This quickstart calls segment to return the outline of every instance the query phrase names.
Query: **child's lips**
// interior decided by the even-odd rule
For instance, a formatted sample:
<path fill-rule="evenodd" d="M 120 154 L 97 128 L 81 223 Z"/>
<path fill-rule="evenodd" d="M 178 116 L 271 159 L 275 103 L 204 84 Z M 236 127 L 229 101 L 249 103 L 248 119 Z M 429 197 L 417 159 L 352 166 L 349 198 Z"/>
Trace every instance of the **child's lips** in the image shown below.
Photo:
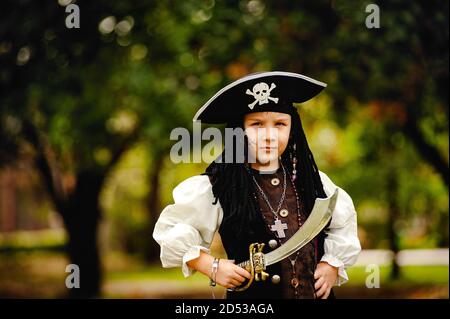
<path fill-rule="evenodd" d="M 267 151 L 271 151 L 276 150 L 276 147 L 260 147 L 261 150 Z"/>

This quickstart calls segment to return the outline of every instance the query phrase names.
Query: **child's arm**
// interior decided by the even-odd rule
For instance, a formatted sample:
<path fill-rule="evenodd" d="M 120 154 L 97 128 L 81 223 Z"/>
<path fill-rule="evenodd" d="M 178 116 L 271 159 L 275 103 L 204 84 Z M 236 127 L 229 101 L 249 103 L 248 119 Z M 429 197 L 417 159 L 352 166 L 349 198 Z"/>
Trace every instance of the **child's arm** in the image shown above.
<path fill-rule="evenodd" d="M 355 209 L 351 197 L 340 187 L 336 205 L 329 228 L 326 231 L 327 236 L 324 243 L 324 254 L 321 260 L 322 263 L 326 263 L 337 270 L 337 277 L 334 285 L 340 285 L 346 282 L 348 278 L 345 268 L 352 266 L 356 261 L 359 255 L 361 248 L 357 233 L 357 218 Z M 325 173 L 320 172 L 321 179 L 326 193 L 328 195 L 332 194 L 337 186 L 333 183 Z M 328 273 L 332 271 L 326 268 Z M 328 278 L 333 278 L 329 276 Z"/>
<path fill-rule="evenodd" d="M 153 237 L 161 247 L 160 259 L 164 268 L 175 267 L 181 267 L 185 278 L 198 271 L 204 274 L 210 278 L 214 258 L 210 254 L 209 248 L 212 242 L 215 233 L 220 225 L 223 215 L 220 204 L 213 205 L 214 199 L 209 178 L 205 175 L 198 175 L 187 179 L 178 185 L 173 191 L 174 203 L 164 208 L 155 226 Z M 224 287 L 232 288 L 244 281 L 243 277 L 250 278 L 250 273 L 234 264 L 232 260 L 220 259 L 215 281 Z"/>
<path fill-rule="evenodd" d="M 174 188 L 173 193 L 174 203 L 165 207 L 161 213 L 155 226 L 153 237 L 161 247 L 160 254 L 161 263 L 164 268 L 177 267 L 181 267 L 183 273 L 185 277 L 192 275 L 196 270 L 187 266 L 187 262 L 199 257 L 202 251 L 208 253 L 215 233 L 220 225 L 222 217 L 222 210 L 219 204 L 213 205 L 214 199 L 210 182 L 208 176 L 204 175 L 198 175 L 186 179 Z"/>
<path fill-rule="evenodd" d="M 217 270 L 216 278 L 216 282 L 220 285 L 227 288 L 234 288 L 244 282 L 245 278 L 250 279 L 251 276 L 249 272 L 242 268 L 234 264 L 234 261 L 225 259 L 219 259 L 219 266 Z M 187 263 L 189 267 L 199 271 L 210 278 L 211 278 L 212 266 L 213 260 L 214 262 L 214 257 L 202 251 L 199 257 Z"/>

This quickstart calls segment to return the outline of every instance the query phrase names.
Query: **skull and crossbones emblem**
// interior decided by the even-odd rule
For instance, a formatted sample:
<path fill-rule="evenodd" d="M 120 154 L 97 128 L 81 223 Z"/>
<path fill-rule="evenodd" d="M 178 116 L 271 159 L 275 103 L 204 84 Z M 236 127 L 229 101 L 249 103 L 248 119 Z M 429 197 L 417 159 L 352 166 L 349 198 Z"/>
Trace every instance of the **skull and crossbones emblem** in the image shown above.
<path fill-rule="evenodd" d="M 251 109 L 253 109 L 257 102 L 258 104 L 259 105 L 269 103 L 269 100 L 274 101 L 272 102 L 278 103 L 279 98 L 275 98 L 270 96 L 270 92 L 277 86 L 273 83 L 271 83 L 270 89 L 267 83 L 261 82 L 254 85 L 252 90 L 251 92 L 248 88 L 245 94 L 252 95 L 255 99 L 256 100 L 247 106 Z"/>

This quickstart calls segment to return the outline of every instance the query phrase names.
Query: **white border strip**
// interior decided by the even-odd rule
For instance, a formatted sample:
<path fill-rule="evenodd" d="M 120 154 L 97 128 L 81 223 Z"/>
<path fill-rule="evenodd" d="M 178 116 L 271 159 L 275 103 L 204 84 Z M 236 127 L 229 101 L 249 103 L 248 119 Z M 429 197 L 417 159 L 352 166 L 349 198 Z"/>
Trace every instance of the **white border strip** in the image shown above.
<path fill-rule="evenodd" d="M 198 110 L 193 119 L 193 122 L 197 122 L 198 118 L 205 109 L 219 96 L 224 92 L 229 89 L 243 82 L 263 77 L 272 76 L 284 76 L 300 78 L 321 86 L 325 87 L 328 85 L 324 83 L 303 75 L 296 73 L 280 71 L 271 71 L 269 72 L 263 72 L 250 75 L 246 76 L 231 83 L 226 86 L 220 90 L 211 98 Z"/>

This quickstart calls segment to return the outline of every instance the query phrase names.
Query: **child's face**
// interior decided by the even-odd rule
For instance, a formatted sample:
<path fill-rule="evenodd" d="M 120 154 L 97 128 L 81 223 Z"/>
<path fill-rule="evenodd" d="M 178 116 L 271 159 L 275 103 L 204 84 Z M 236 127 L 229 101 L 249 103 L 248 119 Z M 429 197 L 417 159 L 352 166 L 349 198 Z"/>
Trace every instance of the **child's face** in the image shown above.
<path fill-rule="evenodd" d="M 291 127 L 291 115 L 283 113 L 273 112 L 256 112 L 254 113 L 246 114 L 244 118 L 244 129 L 248 138 L 249 144 L 249 150 L 253 156 L 255 156 L 257 162 L 261 164 L 268 164 L 272 161 L 276 161 L 278 158 L 285 150 L 288 144 Z"/>

